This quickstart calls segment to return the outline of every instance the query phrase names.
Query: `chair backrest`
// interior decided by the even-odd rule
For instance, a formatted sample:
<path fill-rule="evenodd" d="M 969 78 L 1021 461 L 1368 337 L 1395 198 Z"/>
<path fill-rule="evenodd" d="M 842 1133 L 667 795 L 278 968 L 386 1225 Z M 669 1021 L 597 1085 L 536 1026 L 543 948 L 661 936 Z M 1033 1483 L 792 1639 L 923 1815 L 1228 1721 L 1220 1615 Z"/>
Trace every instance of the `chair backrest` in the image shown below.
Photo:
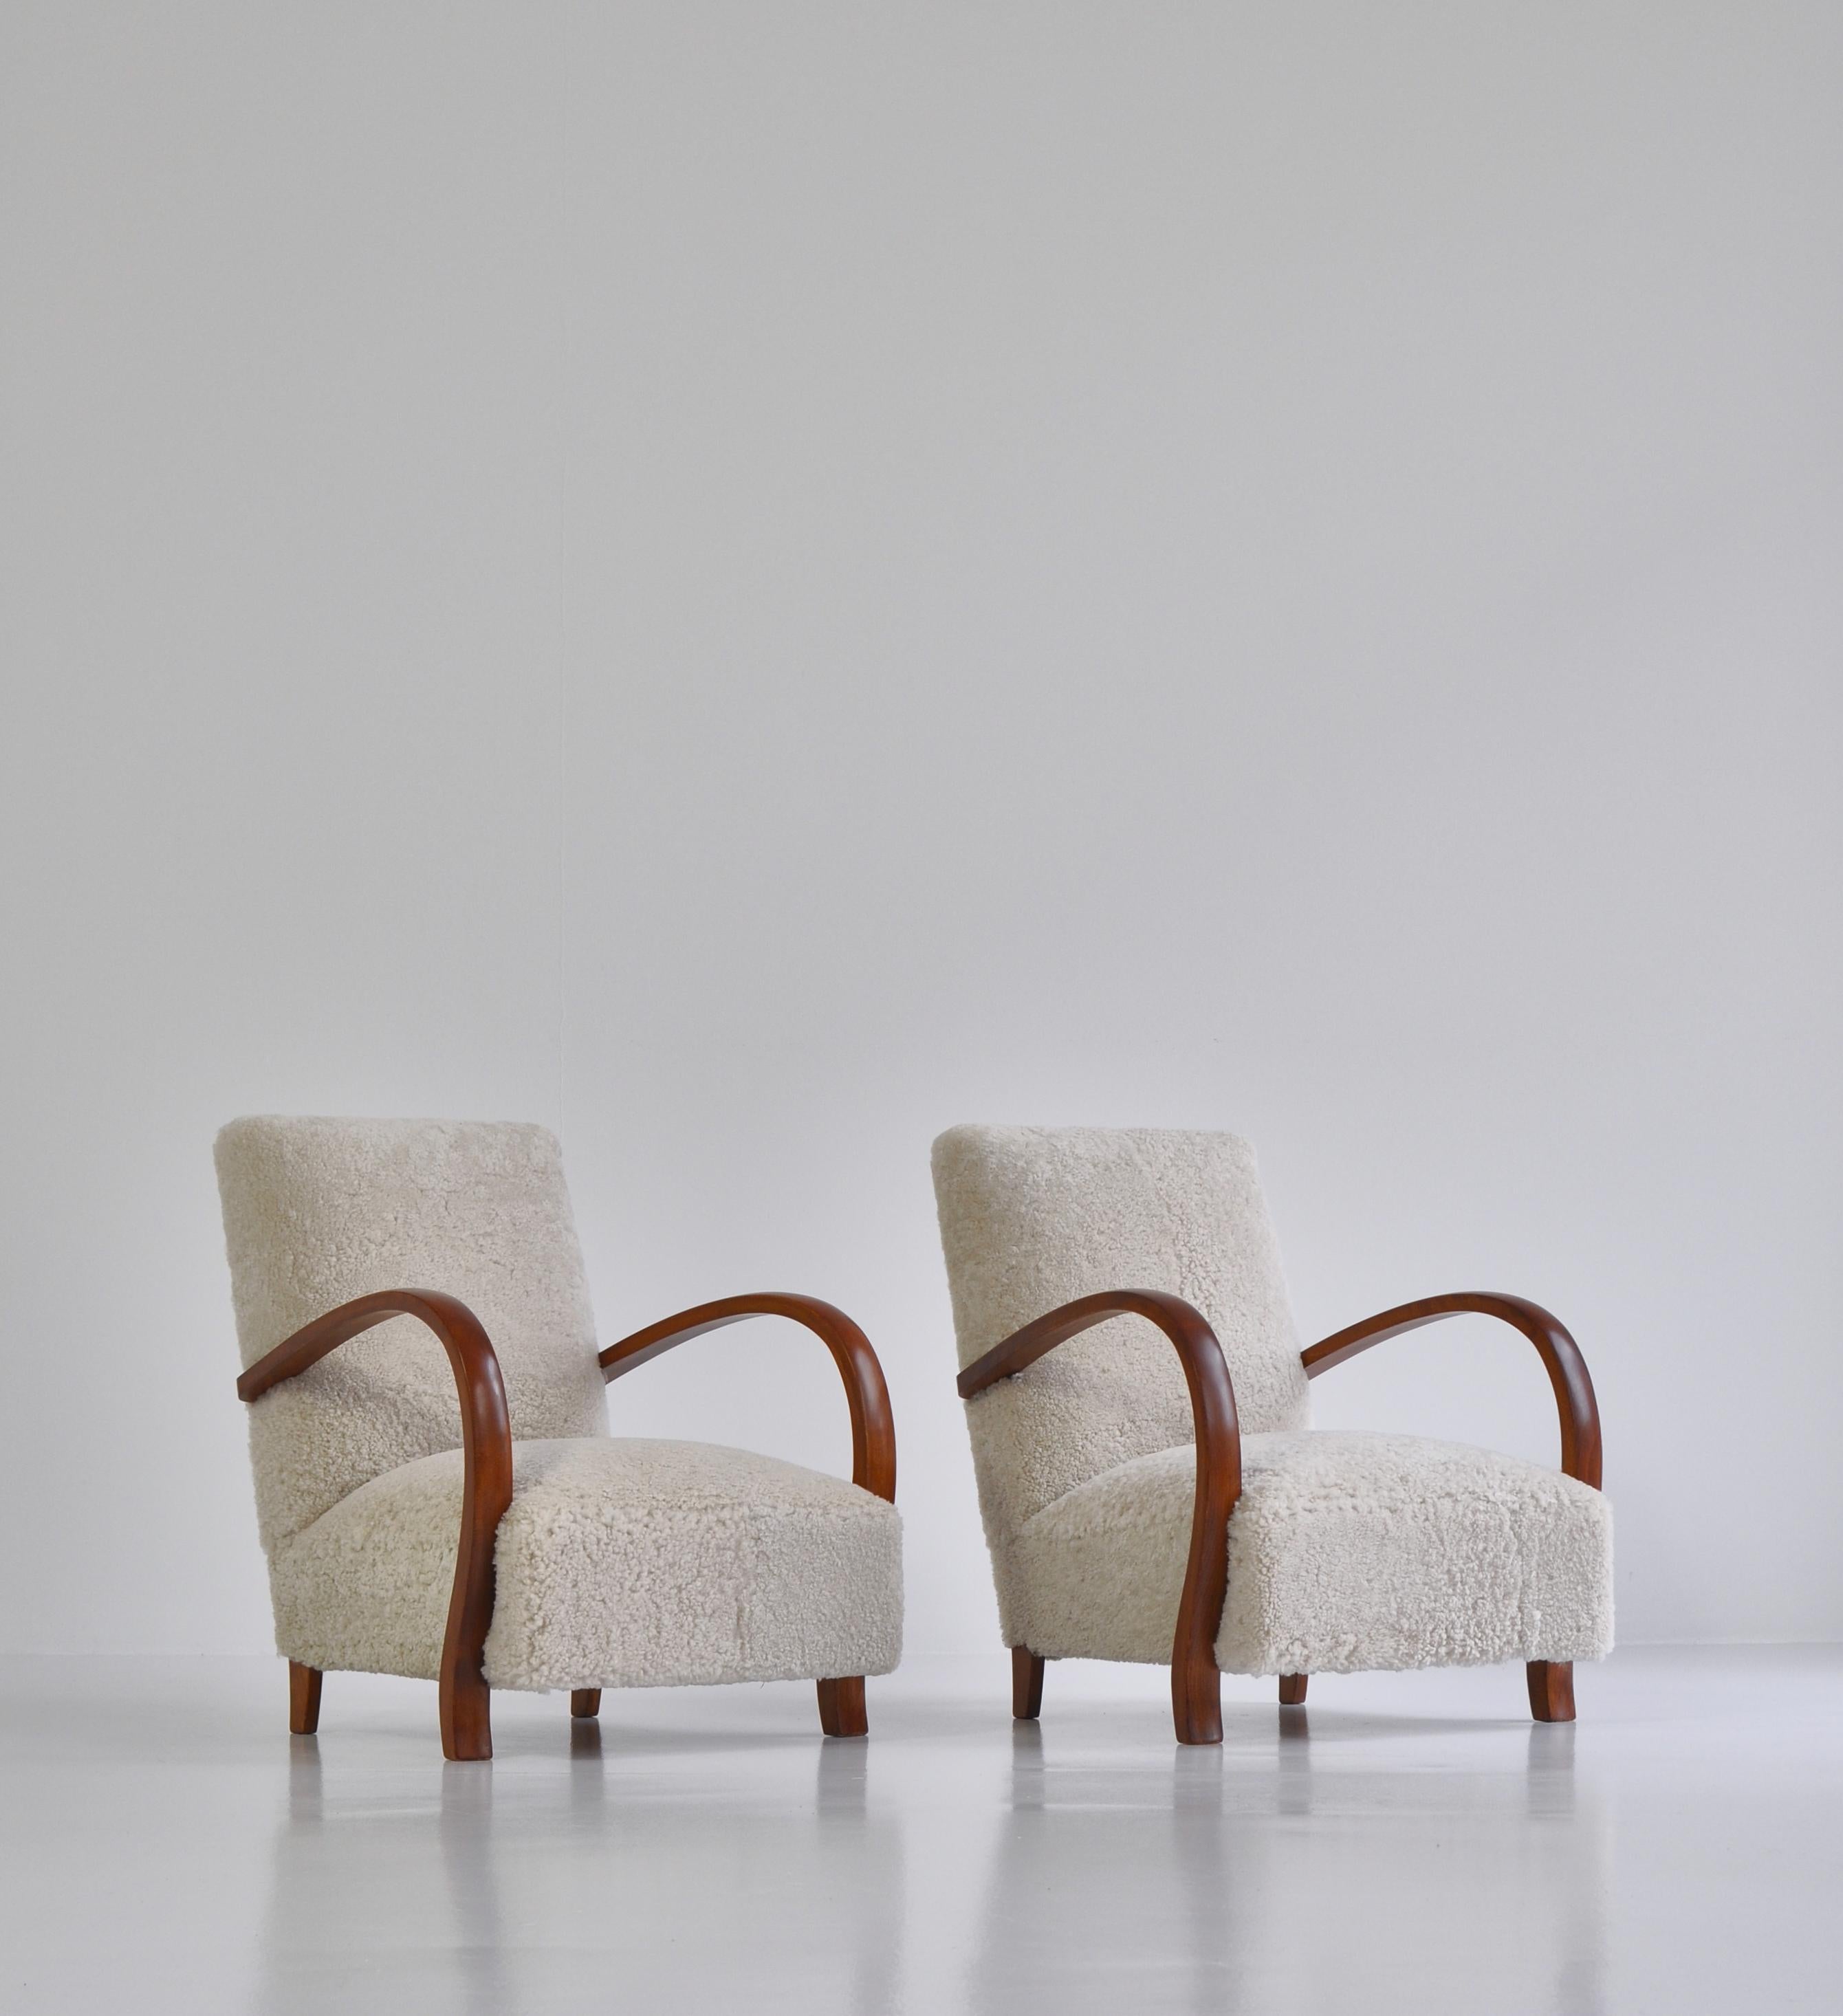
<path fill-rule="evenodd" d="M 1197 1307 L 1215 1330 L 1230 1369 L 1241 1426 L 1247 1433 L 1305 1427 L 1309 1421 L 1308 1391 L 1274 1235 L 1249 1144 L 1227 1133 L 960 1125 L 934 1142 L 934 1175 L 962 1369 L 1024 1323 L 1073 1299 L 1110 1288 L 1157 1289 L 1176 1294 Z M 988 1533 L 1002 1541 L 1042 1507 L 1096 1475 L 1136 1456 L 1192 1442 L 1193 1428 L 1186 1381 L 1172 1345 L 1144 1319 L 1126 1316 L 1082 1334 L 967 1404 L 969 1424 Z"/>
<path fill-rule="evenodd" d="M 358 1296 L 388 1289 L 436 1289 L 459 1297 L 482 1322 L 502 1367 L 514 1436 L 526 1438 L 606 1435 L 607 1417 L 592 1312 L 557 1142 L 546 1129 L 532 1125 L 261 1116 L 236 1120 L 218 1136 L 215 1152 L 241 1357 L 247 1367 L 312 1319 Z M 460 1445 L 460 1419 L 453 1375 L 442 1345 L 419 1320 L 405 1316 L 364 1333 L 250 1406 L 251 1451 L 263 1545 L 273 1549 L 369 1478 L 419 1456 Z"/>

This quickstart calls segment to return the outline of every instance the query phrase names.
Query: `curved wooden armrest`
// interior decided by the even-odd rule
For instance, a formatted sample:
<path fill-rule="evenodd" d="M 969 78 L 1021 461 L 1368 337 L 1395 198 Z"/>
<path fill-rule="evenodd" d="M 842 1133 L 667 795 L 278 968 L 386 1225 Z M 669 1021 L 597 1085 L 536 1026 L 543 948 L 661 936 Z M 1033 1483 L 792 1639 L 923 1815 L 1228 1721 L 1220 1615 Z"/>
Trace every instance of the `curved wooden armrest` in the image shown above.
<path fill-rule="evenodd" d="M 1380 1312 L 1306 1348 L 1301 1356 L 1308 1377 L 1314 1377 L 1386 1339 L 1454 1315 L 1474 1313 L 1496 1317 L 1518 1330 L 1535 1345 L 1550 1379 L 1560 1415 L 1562 1471 L 1567 1474 L 1599 1489 L 1602 1475 L 1601 1432 L 1594 1390 L 1583 1355 L 1569 1332 L 1553 1315 L 1531 1301 L 1507 1294 L 1477 1291 L 1425 1298 Z"/>
<path fill-rule="evenodd" d="M 1121 1314 L 1141 1316 L 1161 1329 L 1176 1349 L 1190 1390 L 1197 1447 L 1196 1480 L 1190 1553 L 1173 1645 L 1172 1683 L 1179 1740 L 1190 1744 L 1221 1741 L 1219 1679 L 1214 1649 L 1226 1591 L 1228 1525 L 1241 1488 L 1239 1424 L 1230 1376 L 1218 1341 L 1200 1312 L 1180 1298 L 1163 1291 L 1121 1289 L 1081 1298 L 1025 1325 L 959 1373 L 958 1391 L 968 1401 L 1024 1369 L 1069 1338 Z"/>
<path fill-rule="evenodd" d="M 443 1344 L 455 1373 L 462 1419 L 464 1474 L 461 1529 L 441 1669 L 441 1714 L 445 1751 L 453 1759 L 491 1756 L 488 1694 L 480 1662 L 494 1607 L 494 1546 L 497 1528 L 513 1496 L 513 1446 L 508 1407 L 500 1367 L 487 1333 L 473 1313 L 457 1298 L 435 1291 L 383 1291 L 357 1298 L 315 1319 L 264 1356 L 237 1379 L 238 1395 L 250 1402 L 308 1368 L 350 1338 L 401 1314 L 419 1318 Z"/>
<path fill-rule="evenodd" d="M 797 1322 L 816 1334 L 830 1351 L 845 1388 L 852 1429 L 854 1484 L 891 1502 L 895 1496 L 896 1454 L 892 1413 L 887 1386 L 876 1352 L 862 1330 L 841 1309 L 818 1298 L 797 1294 L 769 1292 L 722 1298 L 671 1316 L 610 1345 L 599 1355 L 605 1380 L 610 1381 L 689 1339 L 757 1316 L 777 1316 Z"/>

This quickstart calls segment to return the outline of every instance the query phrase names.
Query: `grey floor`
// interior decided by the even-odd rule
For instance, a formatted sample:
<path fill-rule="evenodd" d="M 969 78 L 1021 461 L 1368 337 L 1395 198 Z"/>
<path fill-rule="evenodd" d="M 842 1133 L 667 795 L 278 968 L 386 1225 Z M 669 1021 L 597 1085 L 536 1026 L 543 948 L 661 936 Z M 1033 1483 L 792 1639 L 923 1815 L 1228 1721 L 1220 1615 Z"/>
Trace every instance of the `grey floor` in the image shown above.
<path fill-rule="evenodd" d="M 1316 1680 L 1308 1709 L 1280 1712 L 1264 1687 L 1229 1683 L 1222 1748 L 1180 1751 L 1171 1741 L 1157 1672 L 1053 1665 L 1040 1726 L 1013 1727 L 1001 1661 L 919 1661 L 872 1688 L 869 1741 L 824 1743 L 805 1687 L 608 1695 L 599 1733 L 572 1730 L 562 1698 L 499 1697 L 491 1766 L 443 1765 L 429 1687 L 334 1675 L 317 1740 L 286 1736 L 281 1667 L 263 1661 L 17 1659 L 0 1663 L 0 1994 L 8 2011 L 668 2011 L 1319 2012 L 1784 2012 L 1843 2009 L 1843 1647 L 1625 1653 L 1579 1677 L 1582 1719 L 1571 1730 L 1527 1722 L 1520 1670 Z"/>

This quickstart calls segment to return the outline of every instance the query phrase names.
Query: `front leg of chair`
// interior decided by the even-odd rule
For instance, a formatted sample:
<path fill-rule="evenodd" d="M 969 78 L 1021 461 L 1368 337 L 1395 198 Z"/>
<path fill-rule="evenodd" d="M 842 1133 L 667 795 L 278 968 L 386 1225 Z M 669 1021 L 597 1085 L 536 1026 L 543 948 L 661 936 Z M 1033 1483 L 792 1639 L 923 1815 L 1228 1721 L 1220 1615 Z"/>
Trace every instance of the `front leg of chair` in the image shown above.
<path fill-rule="evenodd" d="M 679 1312 L 605 1348 L 598 1359 L 606 1380 L 611 1381 L 690 1339 L 758 1316 L 778 1316 L 800 1323 L 827 1345 L 844 1382 L 851 1418 L 853 1445 L 852 1481 L 859 1488 L 892 1503 L 895 1498 L 896 1459 L 895 1434 L 887 1386 L 873 1348 L 859 1327 L 839 1309 L 812 1297 L 776 1291 L 729 1298 Z M 868 1734 L 864 1677 L 859 1675 L 817 1679 L 817 1697 L 823 1731 L 827 1737 L 858 1737 Z"/>
<path fill-rule="evenodd" d="M 452 1658 L 445 1647 L 439 1681 L 439 1720 L 444 1755 L 450 1762 L 488 1761 L 492 1755 L 489 1687 L 477 1665 L 470 1668 Z"/>
<path fill-rule="evenodd" d="M 464 1466 L 461 1528 L 445 1640 L 438 1669 L 440 1724 L 445 1755 L 454 1762 L 491 1758 L 490 1696 L 481 1662 L 494 1607 L 494 1553 L 498 1525 L 513 1499 L 513 1444 L 502 1372 L 486 1332 L 470 1309 L 451 1295 L 434 1291 L 390 1290 L 364 1295 L 316 1318 L 250 1366 L 236 1381 L 239 1398 L 250 1403 L 311 1366 L 355 1336 L 400 1315 L 414 1316 L 434 1333 L 447 1352 L 456 1384 L 462 1424 Z M 312 1679 L 291 1680 L 292 1726 L 318 1712 L 319 1675 L 310 1668 L 295 1669 Z"/>
<path fill-rule="evenodd" d="M 461 1535 L 440 1670 L 440 1724 L 445 1755 L 452 1761 L 484 1761 L 492 1756 L 489 1688 L 483 1669 L 485 1640 L 491 1622 L 495 1601 L 494 1554 L 499 1524 L 513 1496 L 513 1470 L 509 1417 L 496 1361 L 487 1366 L 473 1365 L 463 1377 L 464 1474 Z"/>
<path fill-rule="evenodd" d="M 1044 1683 L 1045 1661 L 1020 1645 L 1012 1648 L 1013 1675 L 1013 1712 L 1015 1720 L 1036 1720 L 1040 1715 Z"/>
<path fill-rule="evenodd" d="M 1529 1661 L 1526 1667 L 1532 1716 L 1540 1723 L 1572 1723 L 1575 1719 L 1571 1662 Z"/>
<path fill-rule="evenodd" d="M 592 1720 L 599 1716 L 601 1694 L 600 1688 L 585 1688 L 571 1690 L 570 1710 L 572 1719 Z"/>
<path fill-rule="evenodd" d="M 1379 1313 L 1304 1349 L 1300 1356 L 1307 1376 L 1310 1379 L 1383 1341 L 1455 1315 L 1476 1314 L 1493 1317 L 1517 1330 L 1535 1346 L 1547 1373 L 1557 1406 L 1560 1435 L 1560 1467 L 1564 1474 L 1597 1490 L 1602 1485 L 1603 1442 L 1596 1398 L 1584 1357 L 1571 1334 L 1548 1310 L 1524 1298 L 1492 1291 L 1463 1291 L 1408 1303 Z M 1575 1719 L 1571 1662 L 1527 1661 L 1527 1679 L 1532 1716 L 1541 1722 L 1571 1722 Z"/>
<path fill-rule="evenodd" d="M 1160 1291 L 1109 1290 L 1078 1299 L 1028 1323 L 960 1372 L 957 1384 L 961 1399 L 970 1401 L 999 1381 L 1015 1376 L 1067 1340 L 1118 1315 L 1139 1315 L 1161 1328 L 1178 1353 L 1190 1393 L 1195 1437 L 1197 1477 L 1189 1558 L 1172 1648 L 1172 1688 L 1175 1738 L 1186 1745 L 1221 1742 L 1220 1679 L 1214 1651 L 1226 1592 L 1228 1524 L 1240 1494 L 1240 1439 L 1232 1382 L 1218 1341 L 1200 1312 L 1175 1295 Z M 1019 1668 L 1014 1662 L 1014 1713 Z"/>
<path fill-rule="evenodd" d="M 1222 1741 L 1219 1673 L 1211 1647 L 1198 1647 L 1193 1642 L 1174 1650 L 1172 1681 L 1174 1726 L 1176 1741 L 1186 1745 L 1216 1745 Z"/>
<path fill-rule="evenodd" d="M 864 1678 L 861 1675 L 834 1679 L 822 1679 L 816 1683 L 819 1715 L 823 1733 L 828 1737 L 847 1738 L 866 1737 L 868 1730 Z"/>

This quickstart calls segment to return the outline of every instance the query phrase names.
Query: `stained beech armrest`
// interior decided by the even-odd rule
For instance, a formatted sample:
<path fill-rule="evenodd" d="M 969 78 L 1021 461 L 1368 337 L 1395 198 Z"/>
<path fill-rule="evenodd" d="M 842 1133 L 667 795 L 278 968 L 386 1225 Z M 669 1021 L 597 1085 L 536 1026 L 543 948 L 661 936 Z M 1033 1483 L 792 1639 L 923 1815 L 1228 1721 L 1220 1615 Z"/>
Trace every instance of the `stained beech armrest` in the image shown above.
<path fill-rule="evenodd" d="M 1512 1295 L 1476 1291 L 1425 1298 L 1382 1312 L 1306 1348 L 1301 1358 L 1308 1377 L 1312 1378 L 1386 1340 L 1452 1316 L 1474 1313 L 1495 1317 L 1518 1330 L 1535 1345 L 1550 1379 L 1560 1415 L 1562 1471 L 1567 1474 L 1599 1489 L 1602 1474 L 1601 1432 L 1594 1390 L 1584 1358 L 1570 1333 L 1552 1314 L 1532 1301 Z"/>
<path fill-rule="evenodd" d="M 494 1537 L 513 1495 L 513 1446 L 507 1403 L 500 1367 L 487 1333 L 473 1312 L 457 1298 L 437 1291 L 405 1290 L 373 1293 L 337 1308 L 305 1326 L 244 1372 L 236 1383 L 239 1398 L 253 1402 L 364 1331 L 402 1314 L 416 1317 L 434 1332 L 447 1352 L 455 1377 L 462 1419 L 464 1475 L 461 1531 L 442 1658 L 441 1713 L 445 1751 L 452 1759 L 481 1758 L 491 1755 L 487 1686 L 481 1669 L 482 1651 L 494 1610 Z"/>
<path fill-rule="evenodd" d="M 1154 1291 L 1120 1290 L 1085 1297 L 1040 1317 L 1014 1333 L 959 1373 L 958 1391 L 968 1401 L 1020 1372 L 1069 1338 L 1123 1314 L 1142 1316 L 1161 1329 L 1177 1352 L 1189 1387 L 1197 1445 L 1196 1483 L 1189 1560 L 1172 1647 L 1173 1708 L 1180 1741 L 1200 1744 L 1221 1741 L 1219 1679 L 1214 1651 L 1226 1590 L 1228 1525 L 1241 1490 L 1239 1423 L 1230 1377 L 1218 1341 L 1200 1312 L 1175 1294 Z"/>
<path fill-rule="evenodd" d="M 611 1381 L 690 1339 L 758 1316 L 779 1316 L 801 1324 L 818 1336 L 830 1351 L 845 1388 L 852 1428 L 854 1484 L 891 1502 L 895 1496 L 896 1456 L 893 1419 L 887 1387 L 876 1353 L 862 1330 L 841 1309 L 818 1298 L 796 1294 L 769 1292 L 728 1298 L 694 1307 L 662 1319 L 612 1345 L 599 1355 L 604 1379 Z"/>

